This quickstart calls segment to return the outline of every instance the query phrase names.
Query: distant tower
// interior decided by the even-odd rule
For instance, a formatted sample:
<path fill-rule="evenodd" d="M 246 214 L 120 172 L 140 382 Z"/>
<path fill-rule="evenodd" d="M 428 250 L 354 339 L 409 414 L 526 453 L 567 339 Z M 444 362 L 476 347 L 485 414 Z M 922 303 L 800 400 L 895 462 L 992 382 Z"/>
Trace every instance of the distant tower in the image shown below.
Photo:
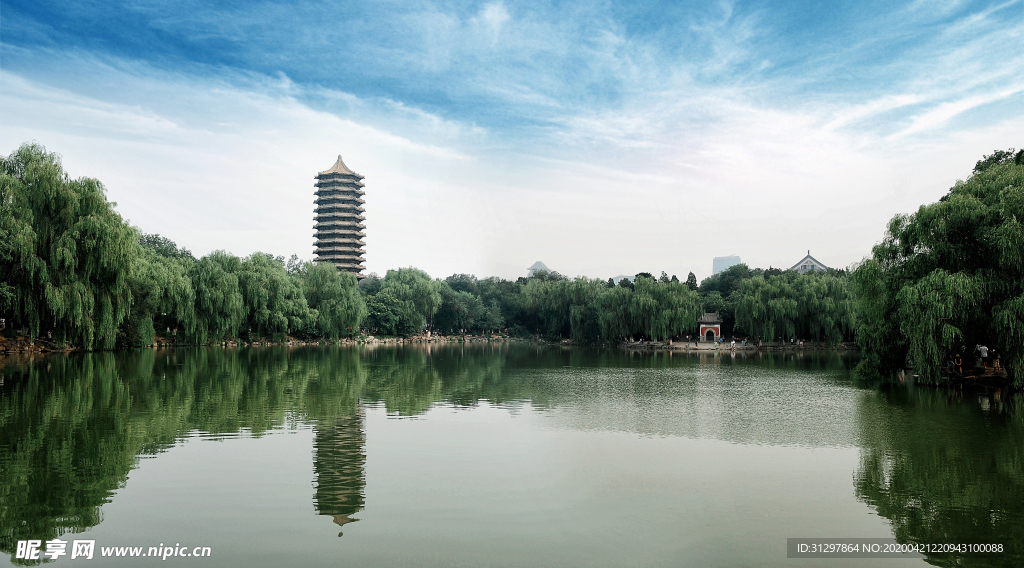
<path fill-rule="evenodd" d="M 337 161 L 332 168 L 319 173 L 316 178 L 315 246 L 316 261 L 321 262 L 331 262 L 340 270 L 352 273 L 358 276 L 365 270 L 364 233 L 363 182 L 364 177 L 349 169 L 344 163 L 340 154 Z"/>
<path fill-rule="evenodd" d="M 532 266 L 528 268 L 528 277 L 532 277 L 541 272 L 550 272 L 550 269 L 540 261 L 536 261 Z"/>
<path fill-rule="evenodd" d="M 733 255 L 734 256 L 718 257 L 714 257 L 713 262 L 713 274 L 717 274 L 735 265 L 740 264 L 740 257 Z"/>

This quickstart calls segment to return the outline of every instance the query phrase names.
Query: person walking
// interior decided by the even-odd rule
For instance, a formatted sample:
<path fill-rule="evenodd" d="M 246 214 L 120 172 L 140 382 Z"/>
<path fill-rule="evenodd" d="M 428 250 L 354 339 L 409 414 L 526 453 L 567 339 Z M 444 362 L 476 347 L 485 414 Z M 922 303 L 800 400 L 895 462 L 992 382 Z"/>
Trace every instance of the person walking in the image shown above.
<path fill-rule="evenodd" d="M 983 368 L 988 368 L 988 349 L 986 345 L 980 345 L 979 350 L 980 354 Z"/>

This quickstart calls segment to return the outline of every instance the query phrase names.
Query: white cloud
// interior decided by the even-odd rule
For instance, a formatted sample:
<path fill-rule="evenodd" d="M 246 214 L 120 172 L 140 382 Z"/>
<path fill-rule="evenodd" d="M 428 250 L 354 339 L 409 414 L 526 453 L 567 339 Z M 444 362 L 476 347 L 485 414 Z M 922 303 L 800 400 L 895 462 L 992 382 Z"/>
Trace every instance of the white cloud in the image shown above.
<path fill-rule="evenodd" d="M 1024 92 L 1024 84 L 1013 88 L 967 97 L 957 100 L 940 104 L 928 111 L 912 117 L 910 126 L 889 137 L 891 139 L 902 137 L 939 127 L 945 124 L 951 119 L 963 113 L 976 108 L 1012 97 Z"/>
<path fill-rule="evenodd" d="M 618 23 L 591 14 L 572 22 L 508 8 L 498 1 L 461 17 L 432 8 L 400 17 L 417 49 L 396 52 L 396 62 L 422 70 L 466 98 L 487 98 L 513 126 L 481 127 L 459 113 L 457 96 L 444 117 L 402 100 L 363 96 L 292 81 L 284 72 L 268 75 L 204 68 L 205 76 L 160 71 L 141 64 L 52 53 L 50 73 L 4 71 L 0 77 L 4 123 L 0 142 L 9 149 L 33 139 L 64 155 L 68 172 L 103 179 L 122 213 L 146 231 L 162 233 L 201 254 L 220 247 L 241 255 L 255 251 L 312 256 L 313 176 L 341 153 L 350 167 L 366 176 L 368 269 L 376 272 L 413 264 L 438 277 L 457 272 L 517 277 L 537 259 L 564 273 L 601 277 L 647 271 L 708 276 L 712 256 L 735 253 L 754 266 L 790 266 L 808 249 L 828 265 L 845 266 L 868 254 L 891 216 L 936 199 L 985 152 L 1018 145 L 1021 111 L 999 116 L 984 109 L 1019 98 L 1022 57 L 1011 54 L 990 62 L 983 55 L 994 40 L 1018 38 L 1021 32 L 1003 29 L 968 41 L 945 39 L 955 46 L 900 63 L 897 83 L 856 92 L 778 95 L 789 79 L 757 79 L 772 59 L 758 50 L 772 30 L 761 14 L 740 13 L 727 3 L 695 28 L 711 55 L 668 57 L 662 47 L 626 34 Z M 835 67 L 797 78 L 808 83 L 821 82 Z M 962 128 L 954 118 L 981 113 L 978 123 Z M 963 24 L 958 35 L 983 28 L 984 18 Z"/>
<path fill-rule="evenodd" d="M 481 30 L 492 46 L 497 45 L 500 39 L 502 30 L 507 22 L 510 20 L 510 14 L 502 2 L 494 2 L 485 5 L 481 10 L 478 16 L 474 18 L 472 23 Z"/>

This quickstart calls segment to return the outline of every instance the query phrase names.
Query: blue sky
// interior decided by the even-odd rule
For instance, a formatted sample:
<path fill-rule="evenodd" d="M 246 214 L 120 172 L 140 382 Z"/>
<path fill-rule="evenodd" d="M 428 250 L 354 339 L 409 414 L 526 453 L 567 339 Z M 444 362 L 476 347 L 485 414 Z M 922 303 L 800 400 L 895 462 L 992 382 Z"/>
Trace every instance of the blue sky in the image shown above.
<path fill-rule="evenodd" d="M 709 275 L 712 257 L 736 254 L 757 267 L 793 265 L 807 249 L 826 264 L 844 267 L 868 254 L 890 217 L 936 199 L 984 153 L 1024 143 L 1024 0 L 1005 2 L 186 2 L 4 2 L 0 6 L 0 152 L 32 139 L 61 154 L 71 175 L 101 178 L 121 213 L 146 231 L 160 233 L 201 253 L 223 248 L 242 256 L 256 250 L 312 258 L 312 176 L 343 154 L 349 166 L 367 177 L 368 268 L 378 272 L 414 264 L 437 276 L 460 272 L 516 277 L 537 259 L 566 274 L 604 277 L 643 271 Z"/>

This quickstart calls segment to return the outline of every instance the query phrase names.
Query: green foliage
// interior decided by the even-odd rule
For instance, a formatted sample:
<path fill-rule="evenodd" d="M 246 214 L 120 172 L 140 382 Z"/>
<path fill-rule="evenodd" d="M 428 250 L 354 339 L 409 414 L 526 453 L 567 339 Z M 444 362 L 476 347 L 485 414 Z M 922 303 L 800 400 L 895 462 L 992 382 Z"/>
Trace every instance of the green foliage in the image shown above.
<path fill-rule="evenodd" d="M 307 263 L 299 273 L 302 283 L 302 290 L 312 313 L 310 323 L 314 328 L 310 335 L 335 339 L 342 336 L 350 337 L 358 333 L 361 324 L 367 315 L 366 303 L 359 292 L 356 277 L 350 273 L 338 271 L 331 263 Z"/>
<path fill-rule="evenodd" d="M 163 237 L 158 234 L 148 234 L 139 232 L 138 242 L 143 248 L 149 249 L 160 256 L 172 258 L 186 258 L 194 261 L 193 253 L 185 248 L 178 248 L 174 242 L 167 238 Z"/>
<path fill-rule="evenodd" d="M 835 345 L 851 334 L 853 326 L 853 297 L 846 279 L 832 274 L 812 272 L 801 275 L 792 270 L 768 276 L 758 275 L 741 282 L 739 290 L 734 294 L 736 328 L 759 338 L 770 341 L 780 338 L 807 338 Z"/>
<path fill-rule="evenodd" d="M 50 332 L 58 342 L 78 344 L 86 348 L 110 349 L 114 346 L 118 327 L 128 315 L 132 300 L 128 277 L 138 251 L 134 232 L 113 209 L 100 182 L 89 178 L 70 179 L 64 172 L 58 156 L 35 144 L 25 144 L 0 162 L 0 298 L 15 325 L 27 327 L 33 337 Z"/>
<path fill-rule="evenodd" d="M 457 291 L 466 292 L 474 295 L 479 296 L 481 292 L 479 282 L 475 276 L 467 274 L 455 274 L 443 280 L 452 290 Z"/>
<path fill-rule="evenodd" d="M 525 299 L 522 294 L 522 287 L 518 282 L 505 280 L 495 277 L 491 277 L 486 279 L 478 281 L 482 301 L 488 308 L 488 323 L 483 329 L 503 329 L 507 326 L 518 326 L 518 330 L 526 330 L 536 328 L 529 324 L 533 315 L 526 310 Z"/>
<path fill-rule="evenodd" d="M 860 264 L 851 276 L 857 297 L 857 336 L 865 351 L 865 367 L 888 374 L 911 363 L 924 381 L 936 381 L 944 355 L 963 350 L 969 355 L 975 344 L 987 344 L 1001 352 L 1004 365 L 1020 385 L 1024 368 L 1024 227 L 1024 167 L 998 152 L 980 161 L 972 178 L 958 182 L 939 202 L 923 206 L 913 215 L 898 215 L 891 220 L 884 240 L 873 248 L 873 256 Z"/>
<path fill-rule="evenodd" d="M 648 278 L 637 278 L 631 301 L 631 314 L 634 320 L 634 327 L 640 329 L 645 336 L 653 339 L 666 340 L 695 328 L 697 320 L 701 314 L 700 303 L 696 294 L 683 284 L 665 279 L 657 282 Z"/>
<path fill-rule="evenodd" d="M 238 336 L 239 329 L 246 316 L 246 304 L 240 289 L 237 274 L 241 269 L 241 260 L 223 251 L 216 251 L 201 258 L 190 266 L 189 274 L 192 280 L 196 296 L 196 326 L 191 338 L 198 343 L 206 343 L 209 338 L 217 341 Z"/>
<path fill-rule="evenodd" d="M 698 287 L 696 277 L 692 271 L 688 273 L 686 282 L 686 286 L 691 290 L 697 291 Z"/>
<path fill-rule="evenodd" d="M 434 318 L 434 329 L 444 334 L 458 334 L 479 329 L 478 322 L 484 314 L 485 310 L 483 303 L 480 298 L 467 291 L 453 289 L 446 280 L 440 283 L 441 304 Z"/>
<path fill-rule="evenodd" d="M 564 337 L 580 342 L 595 340 L 600 333 L 600 323 L 596 303 L 597 298 L 607 289 L 602 281 L 579 277 L 572 280 L 551 278 L 545 279 L 531 278 L 523 288 L 523 294 L 526 306 L 536 314 L 536 323 L 538 331 L 553 339 Z"/>
<path fill-rule="evenodd" d="M 376 273 L 371 273 L 357 283 L 360 291 L 367 296 L 372 296 L 378 293 L 381 287 L 382 281 Z"/>
<path fill-rule="evenodd" d="M 738 289 L 742 281 L 754 275 L 746 264 L 741 263 L 729 267 L 725 270 L 707 278 L 702 281 L 699 288 L 702 294 L 707 294 L 714 291 L 719 292 L 723 297 L 727 297 L 733 292 Z"/>
<path fill-rule="evenodd" d="M 1002 164 L 1012 163 L 1017 154 L 1014 148 L 1010 148 L 1007 150 L 995 150 L 992 154 L 983 156 L 983 158 L 977 162 L 971 174 L 978 174 L 994 166 Z"/>
<path fill-rule="evenodd" d="M 141 248 L 129 276 L 129 283 L 133 297 L 132 311 L 121 329 L 121 341 L 128 346 L 147 346 L 153 344 L 155 333 L 154 321 L 161 327 L 160 331 L 182 328 L 186 335 L 194 334 L 196 325 L 195 302 L 195 293 L 188 269 L 194 262 L 190 255 L 161 255 L 151 248 Z M 171 242 L 170 247 L 177 250 Z"/>
<path fill-rule="evenodd" d="M 287 273 L 283 259 L 257 252 L 244 259 L 237 271 L 238 284 L 243 298 L 246 316 L 244 324 L 249 331 L 263 337 L 284 334 L 292 330 L 301 329 L 308 320 L 318 319 L 317 315 L 311 314 L 299 280 Z"/>
<path fill-rule="evenodd" d="M 399 299 L 391 289 L 382 289 L 378 293 L 366 299 L 367 316 L 366 324 L 371 330 L 384 335 L 398 335 L 405 336 L 412 335 L 423 329 L 423 317 L 416 312 L 414 304 L 410 301 Z"/>
<path fill-rule="evenodd" d="M 466 274 L 455 274 L 438 283 L 442 300 L 433 322 L 433 328 L 442 333 L 491 332 L 498 331 L 504 328 L 505 319 L 501 305 L 506 303 L 507 309 L 515 310 L 519 287 L 516 283 L 493 278 L 481 282 L 474 276 Z"/>
<path fill-rule="evenodd" d="M 418 333 L 424 329 L 437 311 L 441 304 L 440 283 L 431 279 L 426 273 L 421 270 L 411 267 L 388 271 L 381 283 L 381 293 L 388 292 L 401 306 L 396 310 L 401 319 L 395 328 L 402 330 L 396 333 L 403 335 Z"/>
<path fill-rule="evenodd" d="M 701 312 L 700 300 L 697 294 L 683 283 L 666 278 L 662 281 L 638 274 L 632 289 L 624 287 L 606 288 L 597 301 L 600 325 L 603 337 L 619 339 L 645 337 L 650 339 L 665 340 L 676 337 L 694 329 Z"/>

